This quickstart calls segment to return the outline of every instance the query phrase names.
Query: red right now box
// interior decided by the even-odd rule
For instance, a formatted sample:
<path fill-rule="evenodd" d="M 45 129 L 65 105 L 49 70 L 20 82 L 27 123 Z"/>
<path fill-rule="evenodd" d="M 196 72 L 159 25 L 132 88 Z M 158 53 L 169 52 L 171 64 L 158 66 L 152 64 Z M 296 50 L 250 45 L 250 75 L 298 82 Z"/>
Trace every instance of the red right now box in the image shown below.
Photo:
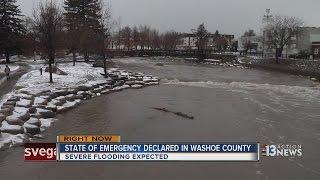
<path fill-rule="evenodd" d="M 25 143 L 24 156 L 25 161 L 55 161 L 57 160 L 56 143 Z"/>

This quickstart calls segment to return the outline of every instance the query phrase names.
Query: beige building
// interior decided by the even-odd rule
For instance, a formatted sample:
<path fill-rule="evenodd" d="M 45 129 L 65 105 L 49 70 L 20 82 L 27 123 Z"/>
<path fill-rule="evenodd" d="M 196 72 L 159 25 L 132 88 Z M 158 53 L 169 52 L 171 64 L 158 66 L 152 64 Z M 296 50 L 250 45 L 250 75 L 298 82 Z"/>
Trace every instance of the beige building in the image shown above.
<path fill-rule="evenodd" d="M 260 36 L 240 36 L 238 40 L 238 50 L 239 52 L 243 52 L 247 50 L 248 48 L 248 53 L 262 53 L 263 49 L 263 44 Z M 245 48 L 246 44 L 250 44 L 250 47 L 246 47 Z"/>

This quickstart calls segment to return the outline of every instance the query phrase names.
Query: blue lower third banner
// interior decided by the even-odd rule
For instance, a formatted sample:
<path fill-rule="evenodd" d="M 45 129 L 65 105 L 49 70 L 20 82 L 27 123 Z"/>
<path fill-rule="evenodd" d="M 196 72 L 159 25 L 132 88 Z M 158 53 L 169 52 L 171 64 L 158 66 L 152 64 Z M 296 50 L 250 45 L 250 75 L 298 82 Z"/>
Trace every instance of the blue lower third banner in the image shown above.
<path fill-rule="evenodd" d="M 90 143 L 86 144 L 82 143 L 71 143 L 67 144 L 63 143 L 58 143 L 58 148 L 57 159 L 60 161 L 259 161 L 259 144 L 255 143 L 245 144 L 211 144 L 207 143 L 193 144 L 150 144 L 146 143 L 132 144 L 121 143 L 117 144 L 102 144 Z"/>

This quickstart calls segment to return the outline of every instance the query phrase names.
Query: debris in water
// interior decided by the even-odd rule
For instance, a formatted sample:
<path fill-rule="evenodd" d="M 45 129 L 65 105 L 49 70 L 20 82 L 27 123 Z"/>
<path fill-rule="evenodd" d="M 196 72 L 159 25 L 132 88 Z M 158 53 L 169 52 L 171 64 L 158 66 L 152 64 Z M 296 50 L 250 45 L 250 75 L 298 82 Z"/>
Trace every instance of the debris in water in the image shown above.
<path fill-rule="evenodd" d="M 192 116 L 190 116 L 181 112 L 177 112 L 171 111 L 165 108 L 151 108 L 153 109 L 164 112 L 168 113 L 172 113 L 176 115 L 184 118 L 191 119 L 193 120 L 195 118 Z"/>
<path fill-rule="evenodd" d="M 164 66 L 164 64 L 162 63 L 156 63 L 155 66 Z"/>

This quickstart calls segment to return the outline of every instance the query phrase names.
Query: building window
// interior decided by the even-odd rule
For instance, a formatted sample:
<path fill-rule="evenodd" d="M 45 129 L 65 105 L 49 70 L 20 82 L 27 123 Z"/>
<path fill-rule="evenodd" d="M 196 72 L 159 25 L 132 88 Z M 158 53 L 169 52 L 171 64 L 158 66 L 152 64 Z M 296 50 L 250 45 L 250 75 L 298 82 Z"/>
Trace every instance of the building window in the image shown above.
<path fill-rule="evenodd" d="M 319 48 L 315 48 L 314 54 L 317 55 L 319 54 Z"/>

